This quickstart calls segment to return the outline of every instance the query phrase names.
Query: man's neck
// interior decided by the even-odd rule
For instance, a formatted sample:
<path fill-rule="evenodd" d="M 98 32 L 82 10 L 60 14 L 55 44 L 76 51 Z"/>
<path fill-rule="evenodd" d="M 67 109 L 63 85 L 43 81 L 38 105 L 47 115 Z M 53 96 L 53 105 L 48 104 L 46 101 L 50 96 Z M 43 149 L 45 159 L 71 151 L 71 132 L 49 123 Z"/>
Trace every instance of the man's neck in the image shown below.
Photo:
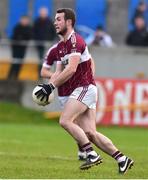
<path fill-rule="evenodd" d="M 71 30 L 70 28 L 64 36 L 63 37 L 65 43 L 69 38 L 69 37 L 72 33 L 74 30 L 72 27 Z"/>

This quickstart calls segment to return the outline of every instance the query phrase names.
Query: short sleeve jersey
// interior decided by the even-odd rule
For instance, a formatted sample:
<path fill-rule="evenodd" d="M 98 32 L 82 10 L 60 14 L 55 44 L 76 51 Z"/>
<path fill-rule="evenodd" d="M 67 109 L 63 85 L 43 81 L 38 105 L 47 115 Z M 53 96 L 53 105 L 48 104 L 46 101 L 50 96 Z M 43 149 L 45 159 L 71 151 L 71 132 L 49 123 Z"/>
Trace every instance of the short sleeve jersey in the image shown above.
<path fill-rule="evenodd" d="M 57 56 L 58 54 L 57 63 L 58 63 L 62 64 L 65 68 L 68 63 L 70 57 L 74 55 L 76 55 L 80 56 L 80 62 L 78 66 L 76 71 L 72 77 L 61 86 L 62 89 L 59 88 L 59 96 L 69 96 L 73 91 L 75 89 L 78 87 L 82 87 L 91 84 L 95 85 L 95 83 L 92 72 L 91 65 L 91 57 L 85 42 L 83 38 L 78 34 L 74 32 L 72 32 L 66 42 L 62 41 L 59 41 L 58 45 L 57 43 Z"/>
<path fill-rule="evenodd" d="M 43 67 L 48 68 L 49 68 L 55 63 L 58 61 L 57 46 L 57 44 L 54 45 L 50 48 L 49 49 L 46 54 L 44 59 L 43 66 Z M 66 95 L 67 91 L 66 90 L 68 86 L 68 81 L 66 82 L 59 87 L 58 88 L 58 95 L 61 96 L 68 96 L 69 94 Z"/>
<path fill-rule="evenodd" d="M 58 60 L 57 51 L 57 44 L 54 45 L 50 48 L 49 49 L 46 54 L 44 59 L 43 66 L 44 67 L 49 68 Z"/>

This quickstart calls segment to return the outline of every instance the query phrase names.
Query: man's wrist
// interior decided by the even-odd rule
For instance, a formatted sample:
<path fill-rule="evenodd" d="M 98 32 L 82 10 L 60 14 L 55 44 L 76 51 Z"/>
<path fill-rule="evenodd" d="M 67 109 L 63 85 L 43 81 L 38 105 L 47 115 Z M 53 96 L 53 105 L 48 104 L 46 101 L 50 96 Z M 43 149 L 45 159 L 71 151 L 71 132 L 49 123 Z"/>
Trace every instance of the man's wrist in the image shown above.
<path fill-rule="evenodd" d="M 56 88 L 54 84 L 52 83 L 49 84 L 53 91 L 55 88 Z"/>

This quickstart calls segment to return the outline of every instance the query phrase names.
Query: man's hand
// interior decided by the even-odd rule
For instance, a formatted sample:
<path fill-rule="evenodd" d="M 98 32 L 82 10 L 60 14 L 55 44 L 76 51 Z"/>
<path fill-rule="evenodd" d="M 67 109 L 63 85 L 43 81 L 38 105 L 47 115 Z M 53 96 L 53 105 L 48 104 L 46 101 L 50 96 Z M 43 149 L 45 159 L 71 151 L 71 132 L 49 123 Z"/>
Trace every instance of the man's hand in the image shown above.
<path fill-rule="evenodd" d="M 48 101 L 48 98 L 49 96 L 55 88 L 53 84 L 49 83 L 51 84 L 39 84 L 38 86 L 42 87 L 42 89 L 41 89 L 34 94 L 38 97 L 36 98 L 41 98 L 41 102 L 45 97 L 46 101 Z"/>

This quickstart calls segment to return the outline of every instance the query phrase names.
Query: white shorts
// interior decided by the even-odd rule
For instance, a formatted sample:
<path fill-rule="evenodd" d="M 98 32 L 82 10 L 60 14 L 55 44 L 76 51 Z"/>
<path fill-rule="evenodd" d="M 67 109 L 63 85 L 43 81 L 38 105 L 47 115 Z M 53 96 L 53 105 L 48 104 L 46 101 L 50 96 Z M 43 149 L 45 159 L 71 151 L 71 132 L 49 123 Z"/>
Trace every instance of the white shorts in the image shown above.
<path fill-rule="evenodd" d="M 63 109 L 65 104 L 68 100 L 69 96 L 58 96 L 61 109 Z"/>
<path fill-rule="evenodd" d="M 96 109 L 97 97 L 97 87 L 91 84 L 91 85 L 83 87 L 79 87 L 74 90 L 70 96 L 67 96 L 59 97 L 60 105 L 61 103 L 61 108 L 63 108 L 68 99 L 71 98 L 75 99 L 81 102 L 87 106 L 88 106 L 88 108 L 92 109 Z"/>

